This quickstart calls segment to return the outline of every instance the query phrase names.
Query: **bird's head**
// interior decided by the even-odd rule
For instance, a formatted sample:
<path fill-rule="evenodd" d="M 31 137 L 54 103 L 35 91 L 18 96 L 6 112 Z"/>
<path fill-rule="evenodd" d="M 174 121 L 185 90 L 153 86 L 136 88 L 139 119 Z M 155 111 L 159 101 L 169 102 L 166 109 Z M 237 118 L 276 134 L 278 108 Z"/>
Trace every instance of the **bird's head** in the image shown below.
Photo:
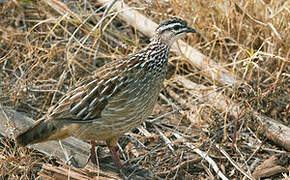
<path fill-rule="evenodd" d="M 168 44 L 170 47 L 173 43 L 173 42 L 181 36 L 187 33 L 194 33 L 196 32 L 195 29 L 194 29 L 187 25 L 187 23 L 183 20 L 179 18 L 173 17 L 164 21 L 157 27 L 155 31 L 157 39 L 161 40 L 162 42 Z"/>

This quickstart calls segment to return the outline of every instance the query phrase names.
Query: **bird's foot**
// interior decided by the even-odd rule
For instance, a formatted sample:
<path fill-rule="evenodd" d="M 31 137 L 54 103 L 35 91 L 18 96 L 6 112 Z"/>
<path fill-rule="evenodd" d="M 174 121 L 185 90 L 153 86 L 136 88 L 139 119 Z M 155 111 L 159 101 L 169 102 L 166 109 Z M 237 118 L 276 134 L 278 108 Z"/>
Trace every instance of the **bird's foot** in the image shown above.
<path fill-rule="evenodd" d="M 98 163 L 96 155 L 95 148 L 96 144 L 95 141 L 90 141 L 91 146 L 90 153 L 90 154 L 86 162 L 86 166 L 89 162 L 90 160 L 94 165 L 98 166 Z"/>

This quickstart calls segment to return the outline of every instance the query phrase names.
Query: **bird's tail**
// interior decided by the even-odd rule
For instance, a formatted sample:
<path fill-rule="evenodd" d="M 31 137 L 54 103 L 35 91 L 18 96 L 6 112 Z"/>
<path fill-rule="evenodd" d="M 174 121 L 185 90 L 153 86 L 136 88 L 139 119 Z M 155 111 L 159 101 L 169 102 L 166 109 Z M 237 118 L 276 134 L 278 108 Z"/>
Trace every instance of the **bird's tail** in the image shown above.
<path fill-rule="evenodd" d="M 63 120 L 42 120 L 44 119 L 36 121 L 31 127 L 30 127 L 23 132 L 16 136 L 16 143 L 20 146 L 25 146 L 29 144 L 33 144 L 52 140 L 63 139 L 72 135 L 73 131 L 73 130 L 67 122 Z"/>

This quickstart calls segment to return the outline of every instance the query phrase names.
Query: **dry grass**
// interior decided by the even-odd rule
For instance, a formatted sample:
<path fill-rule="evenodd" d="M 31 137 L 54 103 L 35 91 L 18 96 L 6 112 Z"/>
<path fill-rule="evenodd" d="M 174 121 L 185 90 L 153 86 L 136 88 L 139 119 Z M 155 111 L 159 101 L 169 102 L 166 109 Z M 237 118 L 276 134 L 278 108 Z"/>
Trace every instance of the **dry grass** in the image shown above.
<path fill-rule="evenodd" d="M 46 113 L 49 107 L 57 102 L 65 92 L 72 88 L 75 83 L 92 72 L 98 67 L 116 58 L 122 57 L 139 50 L 149 42 L 149 38 L 140 33 L 113 14 L 101 21 L 104 10 L 99 3 L 88 1 L 70 1 L 65 3 L 71 11 L 78 15 L 79 19 L 69 14 L 62 16 L 56 9 L 41 1 L 9 1 L 0 3 L 0 97 L 1 104 L 25 112 L 34 119 L 38 119 Z M 281 122 L 289 126 L 290 86 L 289 80 L 290 76 L 289 55 L 290 43 L 289 14 L 289 1 L 282 1 L 256 0 L 239 2 L 222 0 L 211 1 L 189 0 L 149 1 L 139 1 L 135 0 L 126 2 L 154 21 L 159 22 L 170 16 L 178 16 L 184 19 L 199 32 L 198 35 L 185 37 L 186 42 L 246 81 L 246 85 L 222 88 L 221 92 L 233 101 L 245 104 L 249 108 Z M 231 154 L 231 140 L 235 118 L 228 116 L 226 111 L 222 111 L 205 102 L 196 101 L 188 105 L 195 97 L 191 95 L 189 91 L 176 82 L 174 78 L 179 74 L 196 83 L 211 87 L 222 86 L 217 82 L 204 76 L 202 71 L 190 65 L 186 59 L 182 56 L 172 53 L 169 60 L 173 75 L 168 79 L 153 113 L 152 118 L 156 118 L 179 107 L 184 109 L 171 114 L 151 123 L 146 123 L 142 126 L 152 135 L 148 138 L 138 130 L 134 130 L 119 141 L 127 156 L 133 163 L 139 162 L 139 166 L 152 170 L 154 174 L 162 178 L 180 179 L 185 178 L 192 179 L 211 178 L 207 162 L 199 160 L 194 152 L 174 136 L 174 131 L 183 134 L 186 140 L 213 157 L 223 171 L 231 179 L 242 179 L 242 174 L 229 164 L 215 147 L 215 144 L 223 142 L 223 146 L 240 165 L 246 162 L 246 169 L 253 171 L 255 161 L 267 159 L 270 155 L 282 153 L 284 150 L 262 139 L 258 139 L 247 127 L 247 117 L 242 117 L 239 121 L 239 125 L 236 152 Z M 2 138 L 0 144 L 0 168 L 4 178 L 14 178 L 28 179 L 35 178 L 43 163 L 48 161 L 53 164 L 51 160 L 36 152 L 20 149 L 15 146 L 12 140 Z M 248 159 L 253 152 L 263 142 L 260 149 L 252 158 Z M 170 140 L 171 145 L 166 144 L 160 133 Z M 105 32 L 100 33 L 100 21 Z M 271 178 L 283 178 L 279 175 Z M 290 165 L 289 160 L 285 167 Z"/>

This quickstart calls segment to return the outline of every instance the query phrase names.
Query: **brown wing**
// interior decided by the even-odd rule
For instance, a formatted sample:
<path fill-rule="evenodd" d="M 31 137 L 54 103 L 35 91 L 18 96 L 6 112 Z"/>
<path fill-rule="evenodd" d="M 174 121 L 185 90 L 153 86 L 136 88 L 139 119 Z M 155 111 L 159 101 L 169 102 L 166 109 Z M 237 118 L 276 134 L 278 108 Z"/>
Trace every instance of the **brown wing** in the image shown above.
<path fill-rule="evenodd" d="M 70 120 L 76 122 L 89 122 L 96 121 L 100 120 L 102 111 L 108 103 L 109 99 L 117 94 L 123 88 L 129 84 L 130 74 L 126 70 L 130 71 L 135 64 L 140 64 L 137 57 L 130 57 L 135 60 L 119 60 L 108 64 L 96 70 L 93 75 L 82 82 L 73 90 L 66 94 L 64 98 L 62 98 L 56 106 L 52 109 L 48 115 L 49 118 L 56 119 L 65 119 Z"/>

